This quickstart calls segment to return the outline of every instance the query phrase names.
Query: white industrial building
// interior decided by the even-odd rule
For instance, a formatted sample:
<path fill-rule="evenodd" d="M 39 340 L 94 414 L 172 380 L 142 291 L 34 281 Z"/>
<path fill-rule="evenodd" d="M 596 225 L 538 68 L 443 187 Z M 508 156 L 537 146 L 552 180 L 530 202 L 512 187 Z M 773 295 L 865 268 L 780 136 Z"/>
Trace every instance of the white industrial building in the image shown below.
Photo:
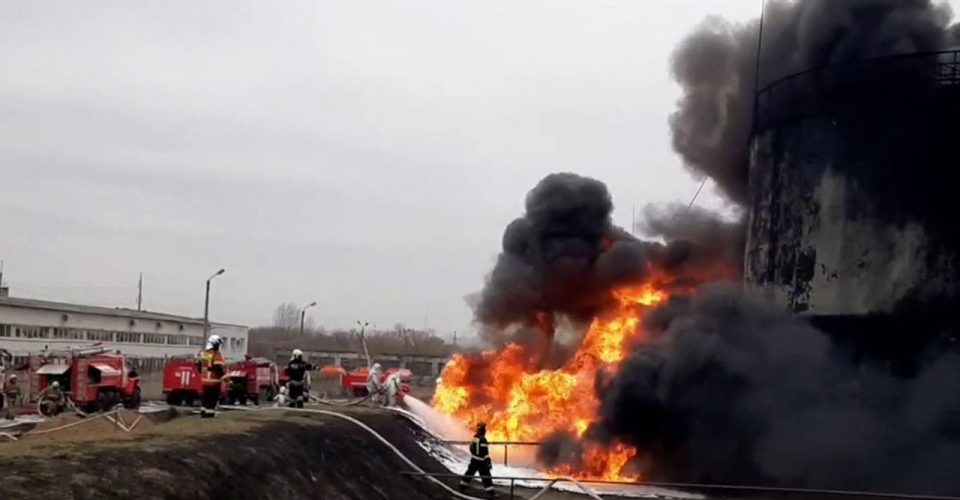
<path fill-rule="evenodd" d="M 101 344 L 112 352 L 118 351 L 128 357 L 134 366 L 156 368 L 168 357 L 195 355 L 205 342 L 203 319 L 120 308 L 112 308 L 60 303 L 30 299 L 0 296 L 0 347 L 13 354 L 15 363 L 24 362 L 29 356 L 48 351 L 59 351 Z M 226 359 L 242 359 L 248 349 L 248 328 L 244 326 L 210 322 L 210 333 L 219 335 L 225 340 L 222 349 Z"/>

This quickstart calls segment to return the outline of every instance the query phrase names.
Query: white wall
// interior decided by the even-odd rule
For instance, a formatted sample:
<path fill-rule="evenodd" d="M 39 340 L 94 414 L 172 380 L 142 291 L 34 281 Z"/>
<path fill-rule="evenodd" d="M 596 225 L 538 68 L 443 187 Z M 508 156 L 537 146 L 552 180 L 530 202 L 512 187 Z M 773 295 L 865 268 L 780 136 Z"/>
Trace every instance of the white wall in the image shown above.
<path fill-rule="evenodd" d="M 102 343 L 109 348 L 130 356 L 158 358 L 169 356 L 194 355 L 203 346 L 204 336 L 202 321 L 189 318 L 149 319 L 103 314 L 80 313 L 12 306 L 0 304 L 0 348 L 6 349 L 16 356 L 24 356 L 41 351 L 46 347 L 53 349 L 63 349 L 95 344 L 98 340 L 107 337 Z M 224 354 L 229 359 L 241 359 L 248 348 L 247 327 L 213 324 L 210 331 L 225 337 Z M 41 327 L 44 338 L 25 338 L 36 333 L 31 327 Z M 22 335 L 17 338 L 17 328 Z M 55 338 L 59 336 L 80 338 Z"/>
<path fill-rule="evenodd" d="M 211 334 L 216 334 L 221 336 L 224 340 L 221 350 L 224 356 L 228 360 L 237 360 L 242 359 L 247 352 L 248 346 L 248 328 L 242 326 L 215 324 L 211 324 Z"/>

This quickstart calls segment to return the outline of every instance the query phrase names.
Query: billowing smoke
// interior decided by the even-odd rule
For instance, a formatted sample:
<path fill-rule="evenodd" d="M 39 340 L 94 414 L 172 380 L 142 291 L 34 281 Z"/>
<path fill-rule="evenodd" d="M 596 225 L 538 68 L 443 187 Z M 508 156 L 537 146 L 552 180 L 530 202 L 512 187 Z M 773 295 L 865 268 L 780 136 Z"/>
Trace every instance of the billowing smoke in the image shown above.
<path fill-rule="evenodd" d="M 675 298 L 645 318 L 646 340 L 630 354 L 613 380 L 602 387 L 602 423 L 589 431 L 597 441 L 620 439 L 638 447 L 643 455 L 643 475 L 649 480 L 765 484 L 951 494 L 960 494 L 960 477 L 954 471 L 960 459 L 960 357 L 951 351 L 929 356 L 924 368 L 910 381 L 894 377 L 884 367 L 866 363 L 854 368 L 848 355 L 805 321 L 745 298 L 737 284 L 713 284 L 702 287 L 695 295 Z M 557 436 L 541 454 L 568 462 L 575 447 Z"/>
<path fill-rule="evenodd" d="M 687 242 L 701 249 L 706 249 L 710 252 L 709 262 L 718 268 L 717 272 L 709 273 L 712 277 L 723 276 L 722 270 L 737 270 L 741 268 L 744 251 L 746 231 L 742 220 L 726 220 L 717 213 L 698 206 L 685 206 L 680 204 L 649 205 L 644 208 L 643 215 L 638 224 L 639 232 L 648 237 L 661 239 L 675 246 L 682 245 Z M 702 266 L 707 259 L 699 259 Z M 700 276 L 706 274 L 701 271 Z"/>
<path fill-rule="evenodd" d="M 621 285 L 644 281 L 662 271 L 668 272 L 671 280 L 698 280 L 735 277 L 739 272 L 739 263 L 726 258 L 729 254 L 717 252 L 714 243 L 733 241 L 728 228 L 699 210 L 689 219 L 672 209 L 663 213 L 650 213 L 650 231 L 668 237 L 669 243 L 663 244 L 639 240 L 611 223 L 612 201 L 605 185 L 600 181 L 570 173 L 549 174 L 527 194 L 525 214 L 508 225 L 504 234 L 502 251 L 480 295 L 475 311 L 477 322 L 501 329 L 511 324 L 542 325 L 546 320 L 548 329 L 552 331 L 552 315 L 562 315 L 574 319 L 589 320 L 609 304 L 611 290 Z M 679 220 L 691 220 L 674 235 L 665 223 Z"/>
<path fill-rule="evenodd" d="M 670 117 L 674 148 L 683 158 L 687 167 L 698 176 L 709 176 L 731 200 L 742 204 L 747 201 L 748 140 L 752 124 L 759 21 L 737 24 L 713 17 L 704 21 L 696 31 L 683 41 L 673 56 L 672 71 L 683 91 L 678 110 Z M 889 55 L 938 50 L 952 47 L 960 41 L 960 27 L 950 24 L 952 14 L 948 5 L 925 0 L 804 0 L 795 2 L 770 0 L 764 17 L 760 86 L 790 74 L 828 65 Z"/>
<path fill-rule="evenodd" d="M 545 465 L 581 465 L 589 446 L 626 444 L 638 449 L 632 465 L 648 480 L 765 484 L 960 495 L 960 476 L 955 473 L 960 447 L 960 355 L 944 348 L 922 352 L 908 373 L 846 349 L 859 349 L 823 334 L 806 321 L 746 297 L 738 284 L 712 282 L 739 277 L 744 246 L 743 222 L 729 222 L 696 207 L 674 206 L 647 209 L 639 230 L 658 241 L 641 241 L 611 224 L 611 198 L 601 182 L 571 174 L 546 176 L 527 196 L 525 215 L 509 225 L 503 239 L 503 250 L 476 303 L 476 318 L 501 350 L 498 359 L 553 351 L 559 321 L 585 322 L 611 307 L 611 291 L 631 283 L 650 282 L 672 293 L 672 298 L 644 316 L 638 342 L 613 372 L 597 371 L 594 391 L 601 402 L 599 418 L 580 439 L 566 430 L 548 437 L 537 456 Z M 742 206 L 748 199 L 747 148 L 752 125 L 758 21 L 739 25 L 711 17 L 680 45 L 673 58 L 673 72 L 684 93 L 671 122 L 674 146 L 694 174 L 712 178 L 727 197 Z M 960 40 L 948 7 L 928 0 L 769 0 L 765 18 L 760 85 L 802 70 L 881 56 L 945 49 Z M 841 123 L 852 147 L 872 147 L 877 138 L 863 132 L 874 118 Z M 482 385 L 497 377 L 493 356 L 476 359 L 469 376 Z M 922 194 L 899 197 L 873 189 L 877 197 L 914 205 L 952 198 Z M 917 175 L 925 185 L 952 186 Z M 529 370 L 552 365 L 539 358 Z M 510 351 L 507 340 L 525 346 Z M 946 127 L 939 134 L 952 141 Z"/>

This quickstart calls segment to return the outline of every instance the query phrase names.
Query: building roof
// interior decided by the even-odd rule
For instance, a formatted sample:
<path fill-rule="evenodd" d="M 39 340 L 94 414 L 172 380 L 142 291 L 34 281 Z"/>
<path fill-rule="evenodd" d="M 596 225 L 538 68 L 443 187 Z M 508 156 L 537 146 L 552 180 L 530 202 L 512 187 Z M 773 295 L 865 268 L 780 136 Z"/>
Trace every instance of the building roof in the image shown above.
<path fill-rule="evenodd" d="M 14 297 L 0 296 L 0 306 L 17 307 L 21 308 L 36 309 L 79 314 L 101 315 L 146 320 L 174 322 L 197 325 L 203 325 L 203 319 L 146 311 L 139 311 L 131 309 L 118 307 L 114 308 L 64 303 L 33 299 Z M 245 328 L 245 326 L 216 322 L 210 322 L 214 325 L 231 326 Z"/>

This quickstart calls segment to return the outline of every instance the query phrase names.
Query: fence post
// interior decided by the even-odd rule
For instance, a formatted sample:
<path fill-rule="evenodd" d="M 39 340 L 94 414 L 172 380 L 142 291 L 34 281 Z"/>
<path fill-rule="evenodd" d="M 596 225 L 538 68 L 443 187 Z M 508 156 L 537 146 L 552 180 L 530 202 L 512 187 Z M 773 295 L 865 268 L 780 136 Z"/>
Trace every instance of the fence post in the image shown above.
<path fill-rule="evenodd" d="M 506 444 L 504 444 L 504 465 L 507 466 L 508 466 L 508 445 Z"/>
<path fill-rule="evenodd" d="M 513 478 L 511 478 L 510 493 L 510 499 L 512 500 L 515 498 L 514 495 L 514 491 L 515 479 Z"/>

